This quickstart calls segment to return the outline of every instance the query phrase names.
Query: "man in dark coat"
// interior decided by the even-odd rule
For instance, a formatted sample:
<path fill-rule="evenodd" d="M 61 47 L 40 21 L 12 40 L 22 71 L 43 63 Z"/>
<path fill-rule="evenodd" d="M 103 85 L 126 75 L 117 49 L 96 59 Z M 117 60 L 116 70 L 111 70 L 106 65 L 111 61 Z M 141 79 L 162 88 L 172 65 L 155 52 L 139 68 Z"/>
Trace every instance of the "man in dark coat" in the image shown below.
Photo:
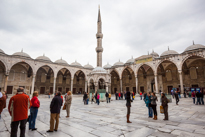
<path fill-rule="evenodd" d="M 60 111 L 62 104 L 61 93 L 59 91 L 55 94 L 57 95 L 52 99 L 50 106 L 50 110 L 51 114 L 50 119 L 50 130 L 46 131 L 49 132 L 53 132 L 53 130 L 57 131 L 58 129 L 59 121 L 59 117 Z M 54 127 L 54 122 L 56 121 L 55 126 L 55 130 Z"/>
<path fill-rule="evenodd" d="M 121 92 L 121 98 L 123 101 L 123 92 Z"/>
<path fill-rule="evenodd" d="M 118 92 L 116 90 L 115 97 L 116 95 L 116 100 L 119 100 L 117 99 L 118 97 Z"/>
<path fill-rule="evenodd" d="M 126 95 L 126 99 L 127 113 L 127 123 L 133 123 L 129 121 L 130 114 L 131 100 L 131 95 L 129 91 L 127 91 Z"/>
<path fill-rule="evenodd" d="M 176 91 L 175 93 L 176 105 L 178 105 L 179 99 L 179 91 Z"/>

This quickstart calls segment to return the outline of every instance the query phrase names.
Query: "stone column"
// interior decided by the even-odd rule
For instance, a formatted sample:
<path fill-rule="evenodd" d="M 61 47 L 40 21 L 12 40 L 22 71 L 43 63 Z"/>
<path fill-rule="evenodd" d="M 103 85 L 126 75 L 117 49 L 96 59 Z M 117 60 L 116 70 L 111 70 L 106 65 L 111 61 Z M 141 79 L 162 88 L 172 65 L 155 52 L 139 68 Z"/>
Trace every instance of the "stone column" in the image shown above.
<path fill-rule="evenodd" d="M 71 78 L 71 90 L 70 90 L 73 94 L 73 78 Z"/>
<path fill-rule="evenodd" d="M 95 92 L 97 92 L 98 88 L 98 84 L 95 84 Z"/>
<path fill-rule="evenodd" d="M 90 85 L 88 85 L 88 93 L 90 93 Z"/>
<path fill-rule="evenodd" d="M 30 97 L 32 97 L 34 91 L 35 83 L 35 79 L 36 75 L 33 75 L 32 78 L 32 84 Z M 39 94 L 40 94 L 40 93 L 39 92 Z"/>
<path fill-rule="evenodd" d="M 53 88 L 53 95 L 55 95 L 55 91 L 56 83 L 56 78 L 54 76 Z"/>
<path fill-rule="evenodd" d="M 106 92 L 108 92 L 108 82 L 106 85 Z"/>
<path fill-rule="evenodd" d="M 122 92 L 122 79 L 120 79 L 120 89 L 121 91 L 119 92 Z"/>
<path fill-rule="evenodd" d="M 85 81 L 85 91 L 87 94 L 87 81 Z"/>
<path fill-rule="evenodd" d="M 138 92 L 138 76 L 136 76 L 136 94 L 140 94 Z"/>
<path fill-rule="evenodd" d="M 180 87 L 181 93 L 184 93 L 183 80 L 182 75 L 182 71 L 178 71 L 179 73 L 180 83 Z"/>
<path fill-rule="evenodd" d="M 159 93 L 158 86 L 157 76 L 159 75 L 155 74 L 155 87 L 156 93 Z"/>
<path fill-rule="evenodd" d="M 8 91 L 7 90 L 7 86 L 8 80 L 9 75 L 7 74 L 5 75 L 4 88 L 4 92 Z"/>

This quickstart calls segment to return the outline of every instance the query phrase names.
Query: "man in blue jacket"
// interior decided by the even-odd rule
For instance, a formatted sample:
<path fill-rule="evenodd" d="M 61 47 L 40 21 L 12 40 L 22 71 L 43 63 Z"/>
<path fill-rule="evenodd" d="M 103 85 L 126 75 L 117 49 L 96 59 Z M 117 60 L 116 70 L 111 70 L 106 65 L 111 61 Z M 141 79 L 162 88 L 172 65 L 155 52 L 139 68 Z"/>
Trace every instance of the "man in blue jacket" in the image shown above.
<path fill-rule="evenodd" d="M 50 130 L 46 131 L 48 132 L 51 132 L 59 130 L 58 129 L 59 121 L 59 117 L 60 111 L 62 104 L 61 94 L 59 91 L 55 94 L 57 95 L 52 99 L 50 106 L 50 113 L 51 111 L 50 120 Z M 54 127 L 54 122 L 55 124 L 55 130 Z"/>

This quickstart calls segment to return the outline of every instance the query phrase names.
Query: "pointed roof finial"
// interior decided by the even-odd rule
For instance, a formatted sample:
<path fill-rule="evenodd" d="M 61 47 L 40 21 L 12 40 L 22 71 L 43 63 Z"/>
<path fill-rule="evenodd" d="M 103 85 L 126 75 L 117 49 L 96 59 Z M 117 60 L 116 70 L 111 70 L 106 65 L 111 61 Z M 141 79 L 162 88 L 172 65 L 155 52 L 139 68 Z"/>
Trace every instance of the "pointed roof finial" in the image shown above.
<path fill-rule="evenodd" d="M 120 63 L 120 58 L 119 61 Z"/>
<path fill-rule="evenodd" d="M 22 53 L 23 51 L 23 47 L 21 51 Z"/>
<path fill-rule="evenodd" d="M 194 39 L 193 41 L 193 45 L 196 45 L 194 43 Z"/>
<path fill-rule="evenodd" d="M 133 60 L 133 55 L 132 58 Z"/>
<path fill-rule="evenodd" d="M 100 8 L 100 3 L 98 6 L 99 10 Z"/>
<path fill-rule="evenodd" d="M 149 52 L 148 50 L 148 54 L 149 56 Z"/>
<path fill-rule="evenodd" d="M 152 53 L 154 53 L 154 49 L 152 49 Z"/>
<path fill-rule="evenodd" d="M 89 66 L 89 61 L 88 64 Z"/>
<path fill-rule="evenodd" d="M 77 62 L 77 60 L 74 61 Z"/>
<path fill-rule="evenodd" d="M 169 45 L 168 47 L 168 52 L 169 50 Z"/>
<path fill-rule="evenodd" d="M 101 22 L 101 16 L 100 12 L 100 8 L 99 6 L 98 17 L 98 22 Z"/>
<path fill-rule="evenodd" d="M 62 56 L 61 59 L 62 61 Z"/>

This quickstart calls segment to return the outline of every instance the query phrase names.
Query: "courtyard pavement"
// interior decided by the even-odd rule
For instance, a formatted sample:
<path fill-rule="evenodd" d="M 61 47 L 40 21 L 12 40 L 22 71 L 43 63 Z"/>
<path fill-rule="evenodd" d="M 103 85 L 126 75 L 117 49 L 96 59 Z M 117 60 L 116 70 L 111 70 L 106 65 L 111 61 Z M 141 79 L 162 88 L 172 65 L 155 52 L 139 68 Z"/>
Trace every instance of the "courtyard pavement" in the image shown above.
<path fill-rule="evenodd" d="M 137 97 L 132 104 L 131 111 L 130 121 L 133 121 L 130 124 L 126 123 L 126 111 L 125 100 L 114 100 L 114 96 L 112 97 L 113 101 L 111 103 L 101 102 L 99 106 L 95 104 L 84 105 L 82 100 L 82 96 L 74 95 L 71 107 L 71 111 L 70 118 L 65 118 L 66 114 L 66 110 L 61 110 L 59 128 L 57 132 L 49 133 L 45 132 L 49 129 L 50 113 L 49 108 L 51 100 L 44 96 L 39 96 L 40 103 L 41 105 L 38 112 L 38 116 L 36 121 L 36 125 L 37 131 L 28 131 L 28 122 L 26 128 L 26 137 L 47 137 L 45 136 L 54 137 L 94 137 L 98 136 L 103 137 L 205 137 L 205 105 L 194 105 L 191 98 L 181 98 L 178 107 L 173 100 L 173 103 L 169 103 L 169 121 L 163 121 L 164 115 L 159 113 L 160 102 L 158 100 L 157 112 L 158 110 L 158 120 L 155 120 L 148 118 L 148 110 L 146 107 L 144 102 Z M 2 118 L 0 121 L 0 137 L 10 137 L 10 126 L 11 118 L 6 107 L 2 113 Z M 7 98 L 7 103 L 9 101 Z"/>

